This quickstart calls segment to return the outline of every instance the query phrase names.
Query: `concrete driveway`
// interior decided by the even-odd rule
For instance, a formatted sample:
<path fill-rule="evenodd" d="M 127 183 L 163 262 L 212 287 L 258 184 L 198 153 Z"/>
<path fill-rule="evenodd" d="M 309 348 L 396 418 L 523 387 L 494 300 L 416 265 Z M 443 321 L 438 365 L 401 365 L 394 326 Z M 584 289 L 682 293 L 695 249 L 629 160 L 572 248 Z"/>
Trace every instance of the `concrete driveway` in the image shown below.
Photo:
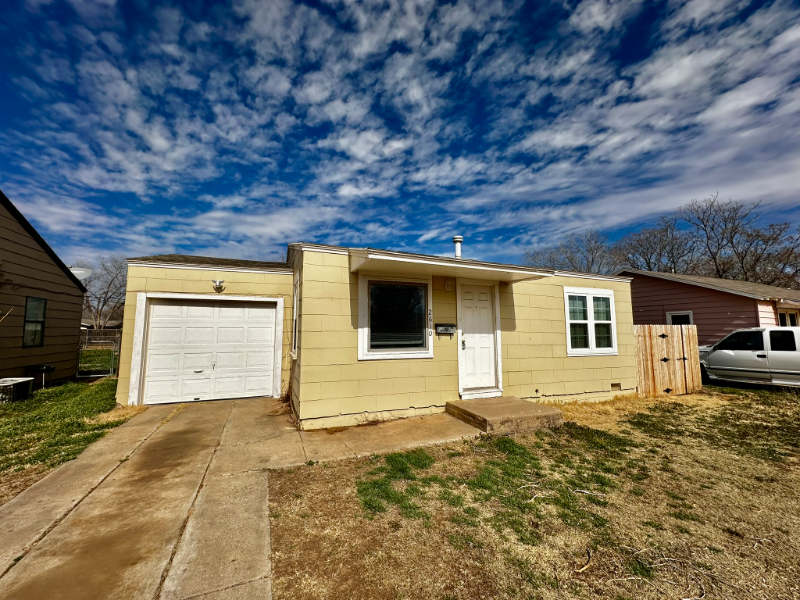
<path fill-rule="evenodd" d="M 338 431 L 297 432 L 287 415 L 274 416 L 274 400 L 251 399 L 151 407 L 3 506 L 0 511 L 0 599 L 77 599 L 118 598 L 201 599 L 271 598 L 268 502 L 268 470 L 318 461 L 354 457 L 477 436 L 478 430 L 445 414 L 410 419 Z"/>

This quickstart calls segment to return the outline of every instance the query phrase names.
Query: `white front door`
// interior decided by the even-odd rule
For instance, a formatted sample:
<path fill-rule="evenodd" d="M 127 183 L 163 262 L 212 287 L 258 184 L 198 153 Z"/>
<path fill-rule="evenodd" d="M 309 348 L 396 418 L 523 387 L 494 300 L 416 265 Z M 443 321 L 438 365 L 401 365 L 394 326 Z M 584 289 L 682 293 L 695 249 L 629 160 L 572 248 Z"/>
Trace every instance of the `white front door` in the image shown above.
<path fill-rule="evenodd" d="M 462 340 L 461 345 L 463 373 L 461 374 L 463 391 L 497 388 L 496 366 L 495 329 L 493 290 L 491 286 L 461 285 Z"/>
<path fill-rule="evenodd" d="M 144 391 L 144 404 L 150 404 L 273 395 L 274 383 L 276 306 L 272 303 L 166 300 L 153 300 L 150 305 L 149 323 Z"/>

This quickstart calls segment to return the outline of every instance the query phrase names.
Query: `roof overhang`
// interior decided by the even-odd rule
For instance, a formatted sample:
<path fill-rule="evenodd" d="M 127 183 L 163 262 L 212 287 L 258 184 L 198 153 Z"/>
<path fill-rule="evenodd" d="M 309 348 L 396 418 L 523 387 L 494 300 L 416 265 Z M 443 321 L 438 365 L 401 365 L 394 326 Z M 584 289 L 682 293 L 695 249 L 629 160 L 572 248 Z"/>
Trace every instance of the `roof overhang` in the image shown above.
<path fill-rule="evenodd" d="M 142 261 L 135 259 L 127 259 L 128 266 L 139 267 L 192 270 L 198 270 L 220 272 L 236 272 L 253 273 L 276 274 L 287 274 L 291 275 L 293 271 L 291 267 L 273 267 L 253 268 L 233 266 L 183 263 L 164 263 L 148 261 Z"/>
<path fill-rule="evenodd" d="M 553 272 L 539 269 L 464 259 L 420 256 L 373 249 L 349 249 L 350 272 L 366 272 L 385 275 L 393 275 L 414 277 L 427 276 L 459 277 L 476 280 L 495 281 L 510 283 L 553 277 Z"/>

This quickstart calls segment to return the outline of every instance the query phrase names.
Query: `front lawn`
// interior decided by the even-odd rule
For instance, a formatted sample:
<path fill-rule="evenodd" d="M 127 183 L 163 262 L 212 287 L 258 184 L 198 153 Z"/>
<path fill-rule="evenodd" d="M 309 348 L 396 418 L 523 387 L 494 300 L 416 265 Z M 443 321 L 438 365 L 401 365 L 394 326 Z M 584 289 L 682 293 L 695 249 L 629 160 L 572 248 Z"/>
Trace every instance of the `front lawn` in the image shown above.
<path fill-rule="evenodd" d="M 565 406 L 566 425 L 556 430 L 475 440 L 383 456 L 270 472 L 270 496 L 275 598 L 450 599 L 497 598 L 607 598 L 615 600 L 646 598 L 795 598 L 800 596 L 800 471 L 800 407 L 795 393 L 711 388 L 708 393 L 664 401 L 623 398 L 605 404 Z"/>
<path fill-rule="evenodd" d="M 116 380 L 106 379 L 93 384 L 81 383 L 69 383 L 35 392 L 29 399 L 23 401 L 0 404 L 0 505 L 5 502 L 60 464 L 74 458 L 90 444 L 103 436 L 109 430 L 125 422 L 135 412 L 127 409 L 115 409 Z"/>

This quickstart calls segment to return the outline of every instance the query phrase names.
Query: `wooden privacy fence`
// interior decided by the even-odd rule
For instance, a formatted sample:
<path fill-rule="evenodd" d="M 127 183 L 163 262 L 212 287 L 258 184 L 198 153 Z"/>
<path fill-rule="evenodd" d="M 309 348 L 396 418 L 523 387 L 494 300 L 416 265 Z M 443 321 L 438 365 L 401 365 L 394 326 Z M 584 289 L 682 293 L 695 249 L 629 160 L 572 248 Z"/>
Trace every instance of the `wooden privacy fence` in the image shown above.
<path fill-rule="evenodd" d="M 635 325 L 635 342 L 637 357 L 638 394 L 646 396 L 680 395 L 699 391 L 702 387 L 697 332 L 696 325 Z"/>

